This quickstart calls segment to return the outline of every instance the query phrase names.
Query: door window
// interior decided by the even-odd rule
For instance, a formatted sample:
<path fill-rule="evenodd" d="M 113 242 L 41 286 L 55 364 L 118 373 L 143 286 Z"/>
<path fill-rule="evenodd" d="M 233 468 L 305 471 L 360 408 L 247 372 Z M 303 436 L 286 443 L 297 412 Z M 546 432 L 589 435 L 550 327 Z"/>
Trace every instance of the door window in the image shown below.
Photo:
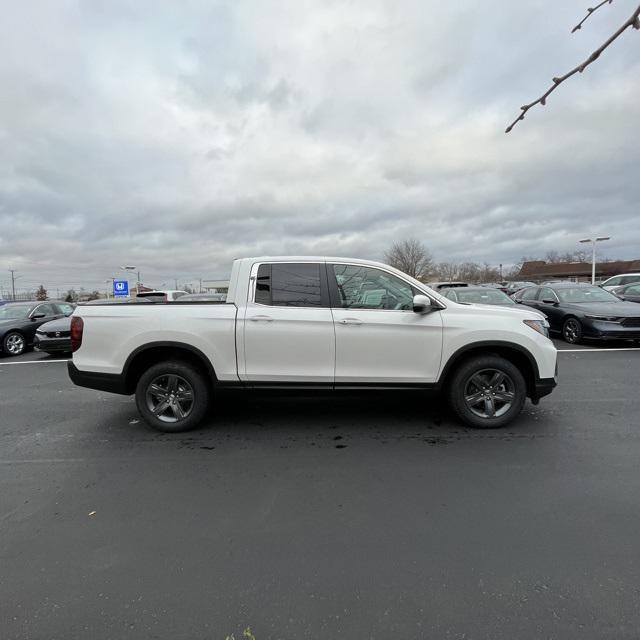
<path fill-rule="evenodd" d="M 352 309 L 407 310 L 413 309 L 413 296 L 419 292 L 401 279 L 380 269 L 354 265 L 345 265 L 337 264 L 332 266 L 337 286 L 338 295 L 337 306 Z"/>
<path fill-rule="evenodd" d="M 536 299 L 537 298 L 538 288 L 532 287 L 533 288 L 526 289 L 522 294 L 520 298 L 523 301 L 532 301 Z"/>
<path fill-rule="evenodd" d="M 552 300 L 556 302 L 558 301 L 556 294 L 549 288 L 544 287 L 540 289 L 540 292 L 538 298 L 540 301 L 547 300 Z"/>
<path fill-rule="evenodd" d="M 621 276 L 617 276 L 612 278 L 611 278 L 606 282 L 606 286 L 617 286 L 621 284 L 622 284 L 622 278 Z"/>
<path fill-rule="evenodd" d="M 323 300 L 321 282 L 321 265 L 310 263 L 273 263 L 275 264 L 260 264 L 256 279 L 256 289 L 254 299 L 256 303 L 273 306 L 310 307 L 323 307 Z"/>
<path fill-rule="evenodd" d="M 621 278 L 621 283 L 622 285 L 631 283 L 638 282 L 640 281 L 640 276 L 625 276 Z"/>
<path fill-rule="evenodd" d="M 56 315 L 53 305 L 49 304 L 42 304 L 35 308 L 32 315 L 37 314 L 43 314 L 47 317 L 51 316 Z"/>

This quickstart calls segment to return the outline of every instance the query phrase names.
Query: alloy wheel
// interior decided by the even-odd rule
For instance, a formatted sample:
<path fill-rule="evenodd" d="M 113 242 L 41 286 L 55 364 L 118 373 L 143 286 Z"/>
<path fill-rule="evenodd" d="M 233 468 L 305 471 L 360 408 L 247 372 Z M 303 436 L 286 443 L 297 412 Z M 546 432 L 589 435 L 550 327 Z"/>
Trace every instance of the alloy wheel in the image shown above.
<path fill-rule="evenodd" d="M 149 385 L 146 392 L 146 406 L 159 420 L 169 423 L 177 423 L 187 418 L 191 413 L 194 403 L 194 391 L 190 383 L 184 378 L 175 374 L 167 374 L 156 377 Z"/>
<path fill-rule="evenodd" d="M 573 344 L 579 340 L 581 331 L 580 332 L 580 327 L 577 321 L 572 319 L 568 319 L 565 323 L 563 331 L 563 336 L 566 342 Z"/>
<path fill-rule="evenodd" d="M 25 345 L 25 341 L 23 336 L 19 334 L 15 333 L 10 335 L 7 339 L 5 343 L 6 348 L 9 353 L 14 356 L 20 355 L 24 351 Z"/>
<path fill-rule="evenodd" d="M 515 384 L 509 375 L 499 369 L 484 369 L 474 373 L 467 381 L 464 391 L 465 402 L 470 411 L 477 416 L 483 418 L 494 418 L 502 416 L 509 411 L 515 398 Z"/>

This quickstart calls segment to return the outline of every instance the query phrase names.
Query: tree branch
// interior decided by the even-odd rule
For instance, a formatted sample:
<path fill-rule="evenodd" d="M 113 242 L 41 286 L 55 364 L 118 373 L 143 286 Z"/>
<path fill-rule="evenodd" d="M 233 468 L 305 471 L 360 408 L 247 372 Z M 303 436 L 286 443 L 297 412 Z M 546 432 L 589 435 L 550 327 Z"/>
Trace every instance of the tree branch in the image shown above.
<path fill-rule="evenodd" d="M 595 12 L 599 9 L 606 4 L 611 4 L 614 0 L 603 0 L 599 4 L 592 8 L 588 8 L 586 16 L 572 29 L 571 33 L 575 33 L 576 31 L 581 29 L 583 23 Z"/>
<path fill-rule="evenodd" d="M 505 133 L 509 133 L 518 122 L 523 120 L 527 111 L 537 104 L 545 106 L 547 97 L 563 82 L 572 76 L 577 73 L 581 73 L 591 64 L 596 61 L 605 50 L 625 31 L 630 27 L 640 30 L 640 4 L 627 21 L 604 43 L 597 49 L 583 62 L 563 76 L 553 78 L 552 85 L 541 97 L 527 105 L 521 106 L 521 114 L 506 128 Z M 594 9 L 595 11 L 602 4 Z"/>

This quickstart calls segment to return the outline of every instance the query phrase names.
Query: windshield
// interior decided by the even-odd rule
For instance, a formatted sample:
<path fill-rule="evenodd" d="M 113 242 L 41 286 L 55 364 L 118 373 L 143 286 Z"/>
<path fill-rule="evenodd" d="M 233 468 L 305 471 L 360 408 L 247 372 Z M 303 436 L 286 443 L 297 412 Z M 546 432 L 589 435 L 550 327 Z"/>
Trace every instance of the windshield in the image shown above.
<path fill-rule="evenodd" d="M 9 305 L 5 306 L 0 306 L 0 321 L 5 320 L 18 319 L 22 319 L 27 317 L 32 308 L 32 305 Z"/>
<path fill-rule="evenodd" d="M 577 287 L 575 288 L 559 288 L 555 290 L 561 302 L 568 303 L 612 302 L 621 302 L 616 296 L 598 287 Z"/>
<path fill-rule="evenodd" d="M 458 302 L 494 305 L 514 305 L 516 304 L 511 298 L 501 291 L 496 289 L 476 290 L 466 290 L 463 288 L 456 289 L 456 295 Z"/>

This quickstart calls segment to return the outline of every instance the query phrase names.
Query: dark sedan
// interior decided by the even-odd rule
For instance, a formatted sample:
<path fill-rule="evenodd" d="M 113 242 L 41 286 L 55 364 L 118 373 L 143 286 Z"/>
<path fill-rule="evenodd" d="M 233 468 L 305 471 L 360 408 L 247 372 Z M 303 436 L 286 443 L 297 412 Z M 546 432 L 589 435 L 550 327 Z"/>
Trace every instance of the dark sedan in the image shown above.
<path fill-rule="evenodd" d="M 42 325 L 37 329 L 34 340 L 34 348 L 38 351 L 46 352 L 51 355 L 58 354 L 70 354 L 72 350 L 70 330 L 71 326 L 71 316 L 66 316 L 46 323 Z"/>
<path fill-rule="evenodd" d="M 599 287 L 575 283 L 559 283 L 554 285 L 530 287 L 519 293 L 516 301 L 544 312 L 548 317 L 551 331 L 560 333 L 566 342 L 574 344 L 584 339 L 610 340 L 615 339 L 640 339 L 640 310 L 636 304 L 624 301 Z"/>
<path fill-rule="evenodd" d="M 73 312 L 73 305 L 67 303 L 46 301 L 47 302 L 20 302 L 4 304 L 0 308 L 0 348 L 3 354 L 9 356 L 17 356 L 25 352 L 34 342 L 36 332 L 39 327 L 47 322 L 61 318 Z"/>
<path fill-rule="evenodd" d="M 616 296 L 623 300 L 631 302 L 640 303 L 640 283 L 633 283 L 614 288 L 612 291 Z"/>

